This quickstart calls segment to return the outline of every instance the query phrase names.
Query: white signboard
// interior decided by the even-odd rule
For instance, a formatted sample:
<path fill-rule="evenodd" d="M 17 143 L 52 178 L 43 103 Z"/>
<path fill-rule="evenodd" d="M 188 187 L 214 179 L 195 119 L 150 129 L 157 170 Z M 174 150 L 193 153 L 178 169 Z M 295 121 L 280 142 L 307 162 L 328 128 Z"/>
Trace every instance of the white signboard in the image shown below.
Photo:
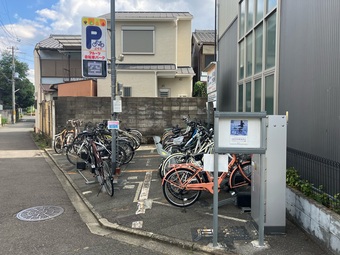
<path fill-rule="evenodd" d="M 83 77 L 99 78 L 107 76 L 107 43 L 106 39 L 107 29 L 107 23 L 106 19 L 100 18 L 87 17 L 83 17 L 82 20 L 82 71 Z"/>

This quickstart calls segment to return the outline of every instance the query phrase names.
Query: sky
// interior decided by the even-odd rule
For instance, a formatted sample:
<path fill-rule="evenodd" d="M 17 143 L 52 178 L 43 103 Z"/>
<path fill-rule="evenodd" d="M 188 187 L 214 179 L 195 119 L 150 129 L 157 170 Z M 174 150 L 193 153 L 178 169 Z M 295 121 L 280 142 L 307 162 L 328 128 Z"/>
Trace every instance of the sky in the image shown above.
<path fill-rule="evenodd" d="M 90 17 L 96 17 L 110 12 L 110 4 L 111 0 L 0 0 L 0 52 L 9 51 L 14 47 L 16 58 L 20 61 L 28 64 L 30 70 L 28 77 L 33 83 L 34 71 L 34 60 L 33 53 L 35 45 L 42 40 L 47 38 L 52 34 L 66 34 L 81 35 L 81 17 L 85 16 Z M 116 11 L 182 11 L 190 12 L 193 16 L 192 25 L 192 32 L 196 29 L 214 29 L 215 0 L 115 0 L 115 7 Z"/>

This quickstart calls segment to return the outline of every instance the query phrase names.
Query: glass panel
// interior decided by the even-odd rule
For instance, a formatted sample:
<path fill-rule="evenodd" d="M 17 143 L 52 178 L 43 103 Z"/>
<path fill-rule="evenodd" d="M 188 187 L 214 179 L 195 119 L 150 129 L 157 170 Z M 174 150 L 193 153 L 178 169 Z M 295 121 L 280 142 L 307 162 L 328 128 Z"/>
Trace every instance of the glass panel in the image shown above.
<path fill-rule="evenodd" d="M 244 40 L 240 43 L 239 52 L 239 79 L 243 79 L 244 77 Z"/>
<path fill-rule="evenodd" d="M 277 6 L 277 0 L 267 0 L 267 13 L 268 13 L 274 8 Z"/>
<path fill-rule="evenodd" d="M 249 30 L 253 27 L 253 23 L 254 9 L 254 0 L 248 0 L 247 18 L 247 31 Z"/>
<path fill-rule="evenodd" d="M 257 0 L 256 11 L 256 16 L 255 23 L 259 22 L 263 17 L 264 9 L 264 1 L 262 0 Z"/>
<path fill-rule="evenodd" d="M 243 84 L 239 85 L 239 97 L 238 95 L 239 99 L 238 110 L 239 112 L 243 112 L 243 85 L 241 85 Z"/>
<path fill-rule="evenodd" d="M 270 75 L 265 78 L 265 109 L 267 113 L 267 114 L 271 115 L 274 114 L 274 75 Z"/>
<path fill-rule="evenodd" d="M 244 35 L 245 23 L 245 1 L 242 1 L 240 5 L 240 16 L 239 33 L 239 37 L 242 37 Z"/>
<path fill-rule="evenodd" d="M 245 76 L 249 76 L 252 75 L 252 33 L 248 35 L 246 39 L 247 46 L 246 53 L 246 62 L 247 66 L 246 67 L 246 71 L 247 75 Z"/>
<path fill-rule="evenodd" d="M 276 13 L 274 13 L 268 18 L 267 22 L 266 41 L 266 69 L 274 66 L 275 64 L 275 56 L 276 36 Z"/>
<path fill-rule="evenodd" d="M 260 112 L 261 110 L 261 79 L 257 79 L 259 80 L 255 80 L 254 97 L 254 111 L 256 112 Z"/>
<path fill-rule="evenodd" d="M 262 24 L 256 28 L 255 33 L 255 73 L 261 72 L 262 70 L 262 57 L 263 49 L 262 45 L 263 43 L 263 26 Z"/>
<path fill-rule="evenodd" d="M 246 105 L 246 112 L 251 112 L 251 82 L 247 82 L 249 83 L 246 83 L 246 103 L 245 101 Z"/>
<path fill-rule="evenodd" d="M 123 53 L 153 53 L 153 31 L 139 30 L 123 30 Z"/>

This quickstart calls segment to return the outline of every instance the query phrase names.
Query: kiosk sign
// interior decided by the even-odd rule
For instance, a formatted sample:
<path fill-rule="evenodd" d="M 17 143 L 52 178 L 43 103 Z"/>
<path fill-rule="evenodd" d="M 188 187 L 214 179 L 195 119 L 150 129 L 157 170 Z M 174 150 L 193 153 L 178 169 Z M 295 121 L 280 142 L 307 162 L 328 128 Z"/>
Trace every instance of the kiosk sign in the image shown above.
<path fill-rule="evenodd" d="M 106 43 L 107 22 L 106 19 L 100 18 L 83 17 L 82 20 L 82 77 L 96 78 L 107 77 L 107 58 L 106 54 L 107 50 Z"/>

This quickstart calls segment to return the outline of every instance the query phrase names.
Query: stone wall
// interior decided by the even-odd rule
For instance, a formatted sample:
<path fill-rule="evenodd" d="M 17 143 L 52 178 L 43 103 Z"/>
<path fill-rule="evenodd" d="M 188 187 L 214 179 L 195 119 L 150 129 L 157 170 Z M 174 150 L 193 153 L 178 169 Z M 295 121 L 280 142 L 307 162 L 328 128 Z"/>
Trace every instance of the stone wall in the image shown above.
<path fill-rule="evenodd" d="M 286 206 L 288 214 L 294 221 L 308 233 L 318 241 L 327 247 L 333 254 L 340 255 L 340 215 L 332 211 L 317 203 L 313 200 L 304 196 L 301 192 L 292 189 L 288 187 L 286 189 Z"/>
<path fill-rule="evenodd" d="M 118 114 L 121 129 L 128 128 L 136 128 L 146 137 L 144 142 L 148 143 L 152 142 L 152 136 L 162 134 L 164 129 L 177 125 L 185 127 L 182 117 L 189 116 L 192 120 L 196 119 L 208 123 L 207 116 L 206 98 L 141 98 L 127 97 L 122 99 L 122 113 Z M 55 108 L 56 130 L 57 132 L 65 126 L 67 120 L 72 119 L 82 119 L 85 123 L 90 121 L 96 123 L 111 119 L 111 97 L 58 97 L 55 101 Z M 209 123 L 213 123 L 212 118 Z M 213 116 L 212 113 L 208 115 Z"/>

